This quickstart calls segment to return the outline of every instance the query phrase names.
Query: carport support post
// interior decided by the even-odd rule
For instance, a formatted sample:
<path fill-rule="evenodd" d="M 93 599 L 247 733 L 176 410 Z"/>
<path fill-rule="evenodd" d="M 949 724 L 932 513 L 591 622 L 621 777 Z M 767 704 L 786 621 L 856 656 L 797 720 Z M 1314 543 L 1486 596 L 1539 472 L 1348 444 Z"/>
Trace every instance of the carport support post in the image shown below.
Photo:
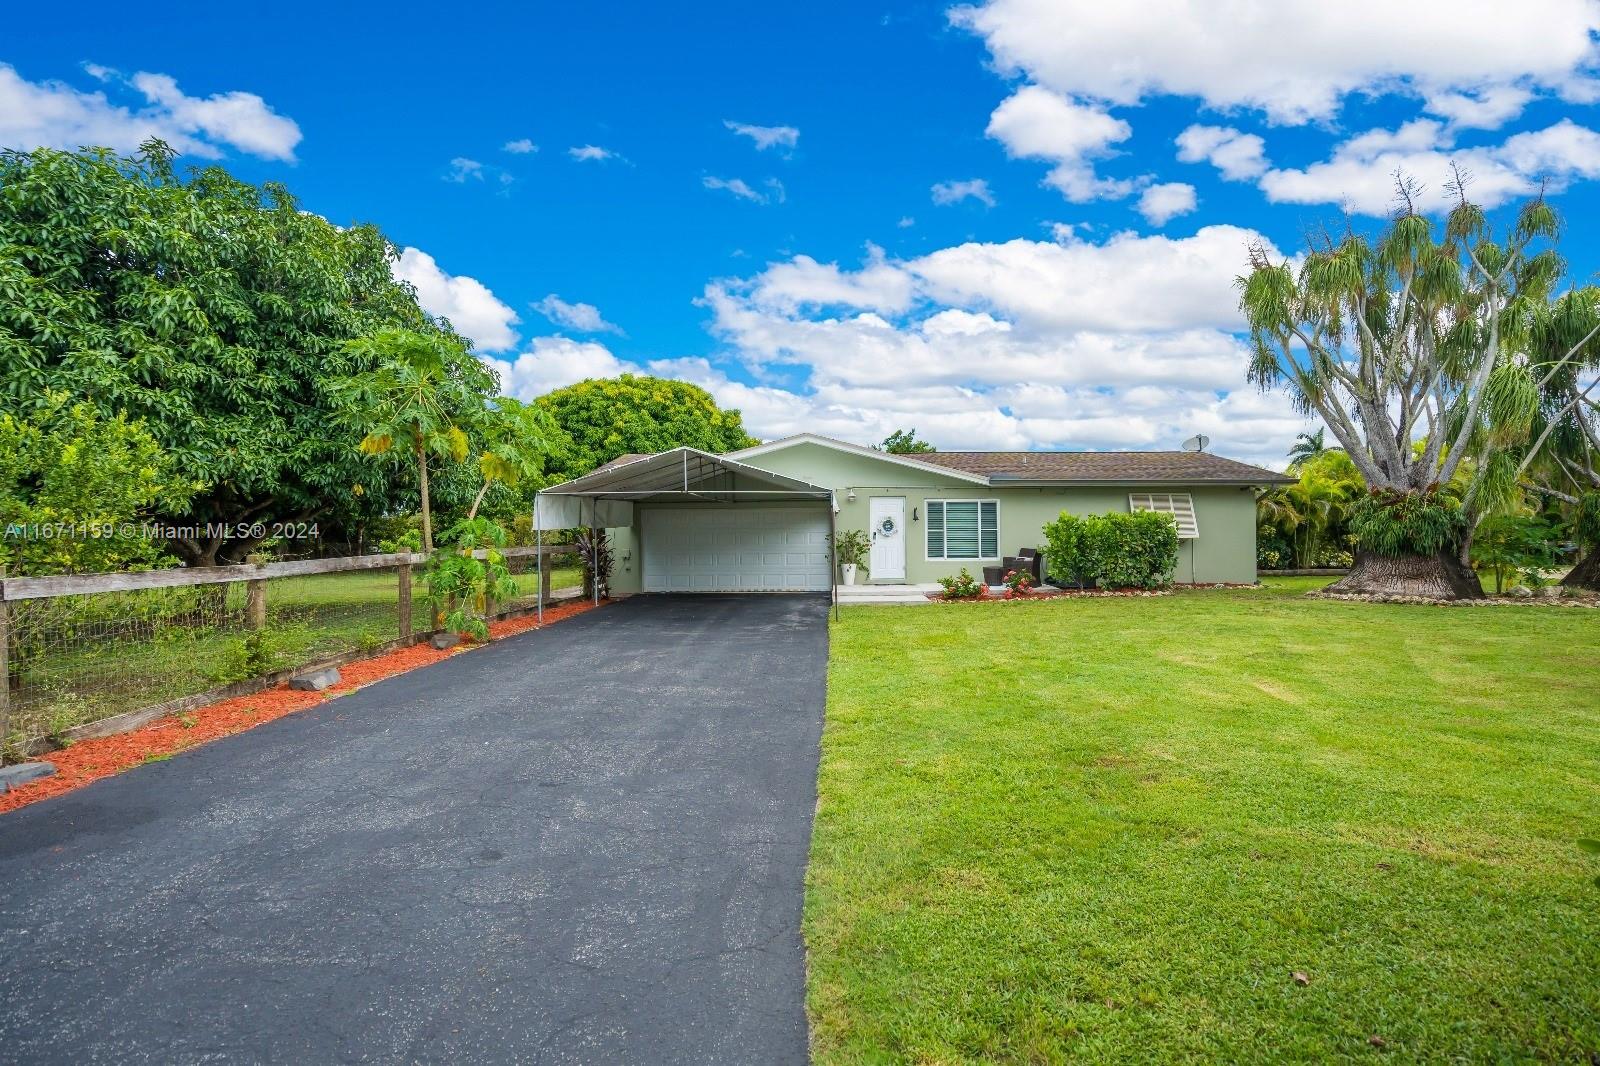
<path fill-rule="evenodd" d="M 598 606 L 600 598 L 599 593 L 599 573 L 598 569 L 599 555 L 602 548 L 597 539 L 596 523 L 597 519 L 597 497 L 591 497 L 591 524 L 589 528 L 591 548 L 591 561 L 593 596 L 594 605 Z"/>
<path fill-rule="evenodd" d="M 10 730 L 10 681 L 9 658 L 9 604 L 4 598 L 3 585 L 0 585 L 0 764 L 4 763 L 7 742 Z M 4 580 L 6 573 L 6 565 L 0 562 L 0 581 Z"/>
<path fill-rule="evenodd" d="M 828 507 L 830 531 L 829 537 L 830 549 L 830 569 L 829 574 L 830 594 L 836 622 L 840 619 L 840 609 L 838 597 L 838 583 L 839 578 L 836 536 L 837 530 L 837 514 L 835 496 L 830 492 L 828 500 Z"/>

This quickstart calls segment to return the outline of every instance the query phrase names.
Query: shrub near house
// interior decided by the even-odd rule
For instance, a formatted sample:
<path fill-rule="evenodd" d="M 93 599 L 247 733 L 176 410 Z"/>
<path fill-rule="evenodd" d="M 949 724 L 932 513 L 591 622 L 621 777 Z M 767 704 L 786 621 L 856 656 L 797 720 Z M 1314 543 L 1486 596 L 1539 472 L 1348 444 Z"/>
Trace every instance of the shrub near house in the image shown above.
<path fill-rule="evenodd" d="M 1054 583 L 1083 586 L 1093 582 L 1105 588 L 1156 588 L 1170 584 L 1177 562 L 1179 539 L 1176 523 L 1169 513 L 1143 511 L 1139 512 L 1081 516 L 1064 513 L 1043 528 L 1047 543 L 1047 564 Z"/>

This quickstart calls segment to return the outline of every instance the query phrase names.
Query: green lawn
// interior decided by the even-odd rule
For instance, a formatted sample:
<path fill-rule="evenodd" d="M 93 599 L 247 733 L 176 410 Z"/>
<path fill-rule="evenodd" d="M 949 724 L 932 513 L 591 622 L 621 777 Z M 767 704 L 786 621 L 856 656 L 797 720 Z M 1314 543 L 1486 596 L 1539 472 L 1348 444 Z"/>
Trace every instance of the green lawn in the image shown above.
<path fill-rule="evenodd" d="M 1407 607 L 1304 600 L 1315 579 L 1285 579 L 1266 589 L 1193 591 L 1168 597 L 902 608 L 849 607 L 833 628 L 828 712 L 805 916 L 814 1053 L 820 1062 L 871 1062 L 1417 1059 L 1589 1061 L 1600 1043 L 1600 862 L 1576 848 L 1574 838 L 1600 835 L 1600 613 L 1580 609 Z"/>

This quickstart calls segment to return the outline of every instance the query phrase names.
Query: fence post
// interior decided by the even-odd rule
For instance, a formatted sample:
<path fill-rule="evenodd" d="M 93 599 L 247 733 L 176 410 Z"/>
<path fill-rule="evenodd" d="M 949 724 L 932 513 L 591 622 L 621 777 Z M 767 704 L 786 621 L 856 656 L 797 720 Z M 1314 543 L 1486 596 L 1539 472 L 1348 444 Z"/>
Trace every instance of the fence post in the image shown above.
<path fill-rule="evenodd" d="M 552 568 L 547 557 L 547 546 L 539 545 L 541 565 L 539 589 L 537 602 L 541 606 L 549 602 L 551 587 L 551 574 Z"/>
<path fill-rule="evenodd" d="M 398 629 L 400 639 L 405 640 L 412 636 L 412 586 L 413 580 L 411 563 L 407 562 L 397 566 L 398 580 Z"/>
<path fill-rule="evenodd" d="M 10 678 L 9 655 L 9 604 L 4 598 L 3 587 L 0 587 L 0 764 L 4 764 L 10 732 Z M 0 580 L 4 579 L 7 573 L 5 563 L 0 563 Z"/>
<path fill-rule="evenodd" d="M 266 588 L 266 578 L 249 579 L 246 584 L 246 617 L 247 627 L 253 631 L 265 630 L 267 619 Z M 261 565 L 267 560 L 264 556 L 250 555 L 246 560 L 253 565 Z"/>

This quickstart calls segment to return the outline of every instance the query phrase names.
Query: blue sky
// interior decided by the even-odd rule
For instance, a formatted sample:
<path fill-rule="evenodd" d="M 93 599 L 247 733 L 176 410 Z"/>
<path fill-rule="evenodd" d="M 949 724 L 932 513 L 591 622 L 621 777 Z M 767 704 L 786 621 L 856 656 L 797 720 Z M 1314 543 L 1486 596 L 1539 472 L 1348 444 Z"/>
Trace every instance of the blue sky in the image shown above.
<path fill-rule="evenodd" d="M 0 145 L 131 144 L 160 132 L 197 164 L 215 159 L 249 180 L 284 180 L 310 209 L 336 222 L 374 221 L 407 253 L 395 268 L 497 364 L 506 390 L 527 396 L 590 375 L 645 369 L 703 383 L 765 438 L 809 428 L 865 443 L 911 425 L 943 447 L 1160 448 L 1203 430 L 1221 453 L 1276 463 L 1302 422 L 1282 399 L 1246 387 L 1231 281 L 1251 240 L 1291 253 L 1305 228 L 1352 213 L 1371 226 L 1390 208 L 1391 172 L 1401 166 L 1439 198 L 1451 159 L 1467 165 L 1479 200 L 1514 205 L 1543 176 L 1569 221 L 1563 248 L 1580 282 L 1598 267 L 1594 202 L 1600 159 L 1593 73 L 1600 5 L 1593 0 L 1529 0 L 1525 3 L 1209 3 L 1156 0 L 1127 10 L 1087 0 L 994 0 L 982 5 L 697 5 L 691 20 L 674 6 L 519 5 L 491 14 L 392 4 L 379 17 L 332 6 L 212 9 L 158 22 L 113 5 L 78 5 L 69 23 L 47 7 L 12 13 L 0 53 Z"/>

